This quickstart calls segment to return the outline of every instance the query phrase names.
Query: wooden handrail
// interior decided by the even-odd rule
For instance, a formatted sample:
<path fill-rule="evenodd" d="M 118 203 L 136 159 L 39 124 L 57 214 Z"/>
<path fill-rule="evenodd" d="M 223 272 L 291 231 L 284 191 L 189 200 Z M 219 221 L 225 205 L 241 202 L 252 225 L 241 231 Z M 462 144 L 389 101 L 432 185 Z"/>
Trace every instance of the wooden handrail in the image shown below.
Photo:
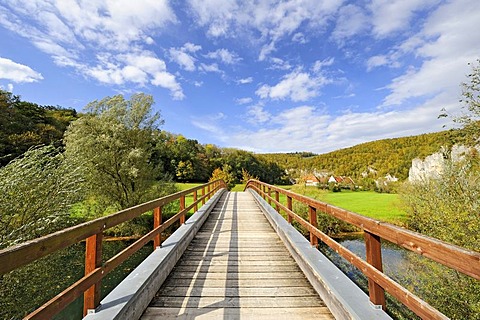
<path fill-rule="evenodd" d="M 25 317 L 25 319 L 43 319 L 50 318 L 57 314 L 78 297 L 84 294 L 84 315 L 87 310 L 96 308 L 100 301 L 100 283 L 102 278 L 149 242 L 154 240 L 154 247 L 159 246 L 162 240 L 160 234 L 168 227 L 177 221 L 184 223 L 186 213 L 193 208 L 197 209 L 199 204 L 203 205 L 212 195 L 222 188 L 227 188 L 224 180 L 217 180 L 208 183 L 153 200 L 143 204 L 120 211 L 116 213 L 77 225 L 33 240 L 0 250 L 0 275 L 21 267 L 59 250 L 66 248 L 85 239 L 87 243 L 86 249 L 85 276 L 60 293 L 33 312 Z M 146 234 L 116 255 L 102 264 L 101 258 L 101 241 L 104 231 L 119 224 L 130 220 L 150 210 L 154 210 L 154 225 L 153 230 Z M 180 198 L 180 211 L 163 223 L 161 219 L 162 207 Z M 185 208 L 185 197 L 190 194 L 196 194 L 199 189 L 203 193 L 201 197 L 194 196 L 194 202 Z"/>
<path fill-rule="evenodd" d="M 384 291 L 388 292 L 420 317 L 432 319 L 448 319 L 446 316 L 387 276 L 382 271 L 382 264 L 380 239 L 384 239 L 474 278 L 480 281 L 480 253 L 473 251 L 387 223 L 363 216 L 287 190 L 255 180 L 249 180 L 246 185 L 245 189 L 250 188 L 254 190 L 271 205 L 281 209 L 286 213 L 288 222 L 296 221 L 310 232 L 310 239 L 313 245 L 316 237 L 318 238 L 359 269 L 369 279 L 369 293 L 371 302 L 380 305 L 385 308 L 385 302 Z M 316 217 L 313 213 L 313 208 L 318 212 L 323 212 L 359 228 L 365 232 L 366 250 L 367 261 L 362 259 L 319 230 L 316 225 Z M 293 212 L 292 199 L 309 206 L 309 222 Z M 287 196 L 287 207 L 279 202 L 277 195 L 273 198 L 269 195 L 272 190 Z"/>

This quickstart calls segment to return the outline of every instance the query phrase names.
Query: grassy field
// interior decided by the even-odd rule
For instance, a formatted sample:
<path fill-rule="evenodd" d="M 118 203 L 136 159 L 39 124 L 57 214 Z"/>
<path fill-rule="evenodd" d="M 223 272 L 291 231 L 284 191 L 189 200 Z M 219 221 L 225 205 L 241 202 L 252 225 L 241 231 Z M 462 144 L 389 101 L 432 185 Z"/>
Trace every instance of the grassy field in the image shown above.
<path fill-rule="evenodd" d="M 292 186 L 281 186 L 296 193 L 303 194 L 307 196 L 345 209 L 350 211 L 376 219 L 400 225 L 405 224 L 407 217 L 406 211 L 402 210 L 399 196 L 396 194 L 378 193 L 371 191 L 360 191 L 356 192 L 345 190 L 341 192 L 331 192 L 326 190 L 322 190 L 314 187 Z M 200 185 L 192 183 L 177 183 L 178 189 L 185 190 Z M 243 191 L 245 186 L 244 184 L 239 184 L 231 191 Z M 186 198 L 187 206 L 194 201 L 192 196 Z M 286 198 L 280 195 L 280 202 L 286 205 Z"/>
<path fill-rule="evenodd" d="M 333 205 L 365 216 L 399 225 L 404 225 L 407 219 L 407 214 L 402 208 L 399 195 L 395 194 L 379 193 L 371 191 L 355 191 L 344 190 L 341 192 L 331 192 L 327 190 L 322 190 L 314 187 L 292 186 L 288 186 L 291 191 L 300 194 L 302 194 Z"/>
<path fill-rule="evenodd" d="M 343 192 L 336 193 L 330 192 L 325 194 L 322 201 L 372 218 L 397 224 L 405 224 L 407 217 L 406 211 L 402 210 L 399 197 L 397 194 L 378 193 L 371 191 L 355 192 L 347 191 L 341 191 Z"/>

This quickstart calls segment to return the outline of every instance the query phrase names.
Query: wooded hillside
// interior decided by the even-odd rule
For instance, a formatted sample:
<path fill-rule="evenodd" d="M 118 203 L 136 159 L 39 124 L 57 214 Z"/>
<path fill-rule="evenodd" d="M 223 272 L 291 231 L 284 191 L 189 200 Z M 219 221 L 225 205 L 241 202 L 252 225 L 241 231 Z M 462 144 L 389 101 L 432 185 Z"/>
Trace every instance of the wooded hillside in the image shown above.
<path fill-rule="evenodd" d="M 377 177 L 382 177 L 389 173 L 402 180 L 407 179 L 409 169 L 414 158 L 424 158 L 429 155 L 439 151 L 442 146 L 450 146 L 456 143 L 462 142 L 464 134 L 461 130 L 449 130 L 440 132 L 407 137 L 380 140 L 366 143 L 320 155 L 313 155 L 309 153 L 265 154 L 259 154 L 258 156 L 267 160 L 275 162 L 284 169 L 296 169 L 312 171 L 323 171 L 330 172 L 336 175 L 349 176 L 357 179 L 361 177 L 362 173 L 368 171 L 368 168 L 375 170 Z M 300 175 L 299 170 L 295 174 Z"/>

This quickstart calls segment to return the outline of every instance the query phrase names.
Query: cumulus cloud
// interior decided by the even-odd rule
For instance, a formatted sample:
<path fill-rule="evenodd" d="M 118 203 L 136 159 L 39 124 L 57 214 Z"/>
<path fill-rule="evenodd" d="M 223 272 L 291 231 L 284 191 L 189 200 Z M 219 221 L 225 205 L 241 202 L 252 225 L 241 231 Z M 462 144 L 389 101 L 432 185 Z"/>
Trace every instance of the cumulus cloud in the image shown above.
<path fill-rule="evenodd" d="M 183 47 L 179 48 L 170 48 L 169 53 L 170 59 L 180 65 L 184 70 L 189 71 L 195 71 L 196 69 L 195 62 L 198 60 L 190 53 L 195 53 L 196 51 L 201 50 L 201 46 L 190 43 L 186 43 Z"/>
<path fill-rule="evenodd" d="M 18 83 L 22 83 L 26 82 L 28 83 L 43 80 L 43 76 L 28 66 L 12 61 L 12 60 L 0 57 L 0 79 L 6 79 Z"/>
<path fill-rule="evenodd" d="M 273 86 L 265 84 L 260 87 L 255 93 L 263 99 L 281 100 L 288 99 L 296 102 L 299 101 L 306 101 L 319 95 L 321 87 L 330 82 L 327 78 L 320 75 L 312 77 L 309 73 L 303 72 L 299 70 L 296 70 L 286 75 L 285 75 L 279 83 Z"/>
<path fill-rule="evenodd" d="M 247 104 L 251 103 L 253 100 L 253 99 L 249 97 L 244 97 L 246 98 L 239 98 L 235 100 L 236 103 L 240 105 Z"/>
<path fill-rule="evenodd" d="M 176 22 L 176 16 L 167 1 L 156 1 L 142 0 L 134 2 L 126 0 L 114 1 L 105 1 L 97 0 L 86 2 L 79 2 L 75 0 L 53 1 L 45 1 L 35 0 L 31 1 L 19 0 L 0 4 L 0 25 L 9 30 L 27 39 L 40 50 L 51 56 L 54 63 L 61 67 L 71 67 L 85 76 L 93 78 L 105 84 L 121 86 L 129 82 L 141 85 L 148 83 L 168 89 L 176 100 L 184 97 L 181 88 L 174 76 L 166 71 L 164 62 L 151 51 L 147 51 L 144 47 L 153 43 L 152 35 L 168 25 Z M 134 64 L 130 64 L 121 61 L 120 57 L 139 53 L 162 65 L 162 71 L 150 72 Z"/>
<path fill-rule="evenodd" d="M 248 78 L 243 78 L 236 81 L 238 85 L 239 84 L 247 84 L 253 82 L 253 77 L 246 77 Z"/>
<path fill-rule="evenodd" d="M 218 49 L 218 50 L 211 52 L 210 52 L 205 56 L 211 59 L 216 59 L 220 61 L 225 64 L 235 64 L 242 60 L 241 59 L 236 53 L 232 52 L 231 52 L 227 49 Z"/>
<path fill-rule="evenodd" d="M 369 27 L 369 19 L 366 12 L 360 7 L 352 4 L 348 4 L 339 10 L 335 28 L 331 35 L 331 36 L 338 44 L 343 45 L 344 40 L 358 34 L 365 32 Z"/>
<path fill-rule="evenodd" d="M 270 120 L 271 119 L 271 115 L 269 112 L 265 111 L 263 107 L 260 105 L 254 105 L 256 106 L 252 106 L 248 107 L 247 112 L 247 122 L 249 122 L 255 124 L 262 124 Z"/>

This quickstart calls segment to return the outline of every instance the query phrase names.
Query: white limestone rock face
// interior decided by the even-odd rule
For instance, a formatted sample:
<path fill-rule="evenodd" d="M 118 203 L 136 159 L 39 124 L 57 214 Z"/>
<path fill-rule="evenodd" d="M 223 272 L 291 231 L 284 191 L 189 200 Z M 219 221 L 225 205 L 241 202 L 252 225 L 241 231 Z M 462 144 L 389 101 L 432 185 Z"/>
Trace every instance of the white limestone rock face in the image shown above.
<path fill-rule="evenodd" d="M 439 152 L 433 154 L 427 157 L 423 160 L 416 158 L 412 160 L 412 166 L 409 171 L 409 175 L 408 180 L 412 182 L 419 181 L 426 181 L 424 180 L 439 178 L 444 171 L 446 158 L 450 158 L 454 162 L 462 161 L 465 157 L 465 155 L 472 152 L 472 148 L 461 145 L 454 145 L 449 153 L 443 149 Z M 476 146 L 477 151 L 480 151 L 480 146 Z"/>
<path fill-rule="evenodd" d="M 412 182 L 417 181 L 424 181 L 433 178 L 438 178 L 444 170 L 445 161 L 444 154 L 439 152 L 426 157 L 423 161 L 418 158 L 412 159 L 412 166 L 409 171 L 409 176 L 408 180 Z"/>

